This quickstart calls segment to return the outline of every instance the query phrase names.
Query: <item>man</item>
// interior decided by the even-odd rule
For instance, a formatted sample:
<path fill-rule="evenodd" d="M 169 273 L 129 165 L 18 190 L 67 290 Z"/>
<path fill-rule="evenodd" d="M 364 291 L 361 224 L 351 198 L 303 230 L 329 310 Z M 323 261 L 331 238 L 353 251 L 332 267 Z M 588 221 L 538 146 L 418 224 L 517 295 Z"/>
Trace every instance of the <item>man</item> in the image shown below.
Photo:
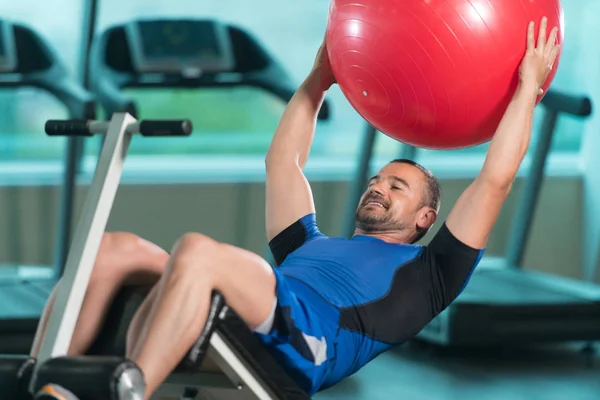
<path fill-rule="evenodd" d="M 213 289 L 222 293 L 228 304 L 255 332 L 287 371 L 305 391 L 311 394 L 335 384 L 355 372 L 382 352 L 411 338 L 454 300 L 464 287 L 478 262 L 529 144 L 534 106 L 557 55 L 556 27 L 547 38 L 545 17 L 541 23 L 536 45 L 533 22 L 528 26 L 526 52 L 519 70 L 519 85 L 491 143 L 481 173 L 460 197 L 432 241 L 426 247 L 413 244 L 433 226 L 438 214 L 440 201 L 439 185 L 429 171 L 417 164 L 406 160 L 396 160 L 383 167 L 371 180 L 357 207 L 355 236 L 350 240 L 326 237 L 318 229 L 310 187 L 302 172 L 312 143 L 317 114 L 327 91 L 335 82 L 329 65 L 325 44 L 319 51 L 312 71 L 288 104 L 275 133 L 266 158 L 266 230 L 272 252 L 279 267 L 275 269 L 257 255 L 195 233 L 183 235 L 170 255 L 148 242 L 126 233 L 108 234 L 104 238 L 69 352 L 75 354 L 85 352 L 96 334 L 112 298 L 126 280 L 160 279 L 134 317 L 128 335 L 128 355 L 143 371 L 147 385 L 147 399 L 177 365 L 203 331 Z M 44 317 L 32 353 L 36 355 L 46 322 Z"/>

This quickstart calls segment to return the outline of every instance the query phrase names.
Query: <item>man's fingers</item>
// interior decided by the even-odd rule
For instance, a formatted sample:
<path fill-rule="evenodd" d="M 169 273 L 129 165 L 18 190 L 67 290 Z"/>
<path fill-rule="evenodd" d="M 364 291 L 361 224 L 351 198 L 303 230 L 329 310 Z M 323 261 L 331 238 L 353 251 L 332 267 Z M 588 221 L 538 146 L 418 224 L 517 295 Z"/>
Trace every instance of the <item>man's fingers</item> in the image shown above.
<path fill-rule="evenodd" d="M 552 52 L 556 44 L 557 39 L 558 29 L 559 28 L 555 27 L 551 30 L 546 47 L 544 52 L 547 56 L 548 55 Z"/>
<path fill-rule="evenodd" d="M 535 49 L 534 27 L 534 25 L 535 25 L 533 21 L 530 21 L 528 26 L 527 37 L 527 50 L 531 50 L 530 51 Z"/>
<path fill-rule="evenodd" d="M 546 34 L 547 26 L 547 18 L 544 16 L 541 21 L 538 36 L 537 44 L 537 48 L 540 50 L 544 50 L 546 44 L 547 32 Z"/>
<path fill-rule="evenodd" d="M 549 64 L 552 68 L 553 67 L 558 54 L 560 50 L 560 46 L 559 44 L 555 44 L 552 49 L 550 53 L 549 60 Z"/>

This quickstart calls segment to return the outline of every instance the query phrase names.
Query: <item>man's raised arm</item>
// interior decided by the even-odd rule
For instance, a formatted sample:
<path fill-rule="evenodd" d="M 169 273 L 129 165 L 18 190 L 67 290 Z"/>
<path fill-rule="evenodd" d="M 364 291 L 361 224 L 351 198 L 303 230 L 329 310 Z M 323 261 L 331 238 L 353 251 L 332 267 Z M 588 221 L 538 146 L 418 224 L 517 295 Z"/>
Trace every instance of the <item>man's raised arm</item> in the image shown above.
<path fill-rule="evenodd" d="M 334 82 L 327 56 L 326 47 L 322 46 L 318 54 L 312 71 L 296 92 L 288 104 L 283 114 L 270 145 L 266 158 L 266 227 L 267 237 L 269 241 L 286 228 L 305 215 L 315 212 L 311 189 L 302 171 L 306 163 L 313 140 L 318 114 L 324 100 L 326 92 Z"/>
<path fill-rule="evenodd" d="M 482 170 L 475 180 L 460 197 L 451 211 L 446 222 L 448 228 L 455 237 L 468 246 L 478 249 L 485 247 L 491 230 L 497 219 L 501 208 L 510 191 L 513 182 L 530 143 L 533 115 L 537 97 L 541 92 L 541 87 L 551 70 L 559 49 L 556 43 L 557 28 L 553 28 L 548 39 L 546 28 L 547 21 L 544 17 L 541 22 L 536 43 L 533 21 L 529 24 L 527 35 L 527 50 L 519 69 L 519 85 L 502 119 L 490 144 Z"/>

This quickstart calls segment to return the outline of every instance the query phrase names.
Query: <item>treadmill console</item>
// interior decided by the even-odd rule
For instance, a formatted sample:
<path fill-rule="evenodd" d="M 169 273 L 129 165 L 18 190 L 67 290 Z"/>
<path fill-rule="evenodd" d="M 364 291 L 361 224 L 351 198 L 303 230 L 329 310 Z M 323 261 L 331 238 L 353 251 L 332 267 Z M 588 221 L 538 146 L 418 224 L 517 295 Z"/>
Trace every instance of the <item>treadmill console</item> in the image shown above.
<path fill-rule="evenodd" d="M 126 25 L 127 38 L 131 52 L 134 69 L 139 73 L 167 73 L 184 74 L 189 71 L 206 72 L 230 72 L 234 67 L 234 58 L 231 41 L 227 27 L 215 20 L 136 20 Z"/>
<path fill-rule="evenodd" d="M 12 25 L 8 21 L 0 19 L 0 73 L 11 73 L 15 71 L 17 66 L 17 57 L 15 45 L 14 32 Z"/>

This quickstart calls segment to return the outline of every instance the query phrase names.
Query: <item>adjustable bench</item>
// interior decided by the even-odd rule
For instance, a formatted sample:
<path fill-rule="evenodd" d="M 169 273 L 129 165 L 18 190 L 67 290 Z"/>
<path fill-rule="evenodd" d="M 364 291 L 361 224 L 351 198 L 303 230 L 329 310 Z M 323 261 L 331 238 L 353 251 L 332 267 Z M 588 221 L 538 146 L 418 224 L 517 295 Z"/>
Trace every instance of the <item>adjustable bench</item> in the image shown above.
<path fill-rule="evenodd" d="M 85 356 L 67 357 L 67 352 L 119 183 L 127 150 L 133 134 L 140 133 L 145 136 L 188 136 L 192 130 L 190 121 L 137 121 L 128 113 L 115 113 L 110 122 L 84 121 L 47 121 L 46 132 L 50 135 L 89 136 L 96 134 L 106 134 L 94 177 L 85 202 L 48 323 L 46 332 L 37 359 L 24 356 L 0 356 L 0 386 L 3 399 L 31 399 L 45 384 L 57 384 L 71 391 L 82 400 L 140 400 L 144 391 L 144 382 L 141 370 L 125 356 L 126 333 L 131 319 L 150 288 L 124 287 L 114 300 L 101 333 Z M 194 348 L 158 390 L 153 398 L 176 397 L 187 400 L 198 398 L 202 390 L 210 393 L 210 398 L 242 399 L 305 399 L 309 398 L 286 373 L 239 317 L 228 308 L 219 294 L 213 293 L 211 305 L 212 321 L 206 356 L 196 361 Z"/>

